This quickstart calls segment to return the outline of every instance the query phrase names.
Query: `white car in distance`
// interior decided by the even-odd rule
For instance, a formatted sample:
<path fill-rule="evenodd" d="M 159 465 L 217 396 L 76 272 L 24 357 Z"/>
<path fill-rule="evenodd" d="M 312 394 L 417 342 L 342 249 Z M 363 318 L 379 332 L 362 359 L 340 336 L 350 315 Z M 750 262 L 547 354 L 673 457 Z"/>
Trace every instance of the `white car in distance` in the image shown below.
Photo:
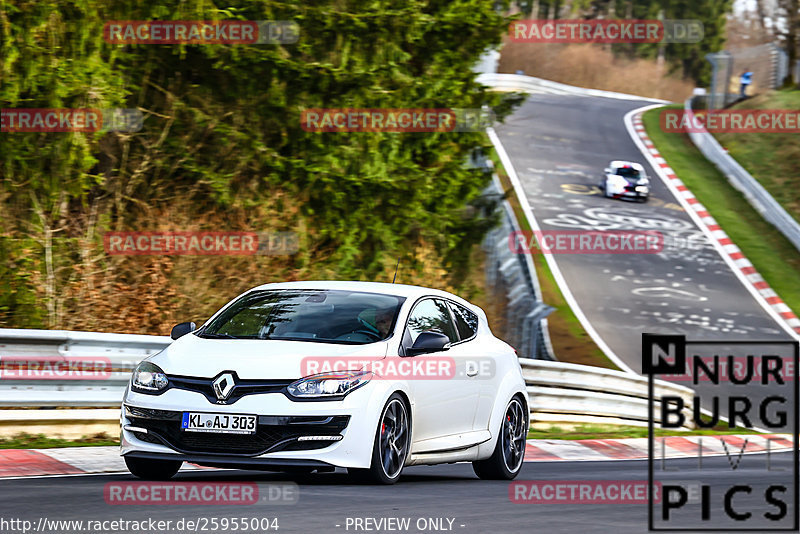
<path fill-rule="evenodd" d="M 616 160 L 610 162 L 608 167 L 604 171 L 604 176 L 599 186 L 607 198 L 627 198 L 637 200 L 643 202 L 647 202 L 650 194 L 650 182 L 642 165 L 634 162 Z"/>

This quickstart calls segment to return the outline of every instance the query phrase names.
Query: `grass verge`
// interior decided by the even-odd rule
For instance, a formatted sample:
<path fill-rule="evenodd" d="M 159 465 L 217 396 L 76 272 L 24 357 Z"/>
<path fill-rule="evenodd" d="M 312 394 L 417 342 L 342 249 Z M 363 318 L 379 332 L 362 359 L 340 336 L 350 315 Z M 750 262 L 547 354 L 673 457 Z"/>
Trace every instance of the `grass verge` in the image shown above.
<path fill-rule="evenodd" d="M 685 133 L 664 133 L 659 126 L 659 114 L 663 107 L 646 112 L 642 118 L 648 135 L 667 162 L 733 241 L 742 251 L 761 275 L 795 313 L 800 313 L 800 254 L 782 234 L 755 211 L 742 194 L 731 186 L 723 174 L 701 154 Z M 682 106 L 669 106 L 668 109 L 682 109 Z"/>
<path fill-rule="evenodd" d="M 552 426 L 546 429 L 529 428 L 528 439 L 574 440 L 597 439 L 647 438 L 648 434 L 648 427 L 604 425 L 579 425 L 572 428 L 565 428 L 557 426 Z M 690 432 L 655 428 L 655 436 L 682 436 L 743 434 L 757 434 L 758 432 L 744 428 L 729 429 L 725 426 L 711 429 L 694 430 Z"/>
<path fill-rule="evenodd" d="M 753 132 L 741 133 L 715 133 L 716 138 L 743 167 L 797 220 L 800 213 L 800 145 L 795 132 L 757 133 Z M 733 109 L 792 110 L 800 110 L 800 90 L 789 90 L 773 91 L 750 98 L 736 105 Z"/>
<path fill-rule="evenodd" d="M 43 434 L 34 435 L 25 433 L 21 433 L 12 437 L 0 438 L 0 449 L 36 449 L 66 447 L 79 447 L 109 445 L 119 445 L 119 440 L 104 433 L 98 434 L 77 439 L 66 439 L 50 438 Z"/>

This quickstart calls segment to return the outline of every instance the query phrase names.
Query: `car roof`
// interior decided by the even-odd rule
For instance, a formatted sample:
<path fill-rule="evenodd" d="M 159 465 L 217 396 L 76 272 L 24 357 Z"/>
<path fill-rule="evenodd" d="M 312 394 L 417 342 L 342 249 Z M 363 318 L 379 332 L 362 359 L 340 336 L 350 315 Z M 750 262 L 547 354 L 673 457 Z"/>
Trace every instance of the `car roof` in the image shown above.
<path fill-rule="evenodd" d="M 643 172 L 645 170 L 641 164 L 629 161 L 619 160 L 615 160 L 609 163 L 610 167 L 618 168 L 623 167 L 627 165 L 639 171 Z"/>
<path fill-rule="evenodd" d="M 445 291 L 418 286 L 377 282 L 353 281 L 341 281 L 319 280 L 317 281 L 303 281 L 272 283 L 258 286 L 250 290 L 299 289 L 323 289 L 357 291 L 405 297 L 412 300 L 429 295 L 448 298 L 471 307 L 475 307 L 471 303 L 457 296 Z"/>

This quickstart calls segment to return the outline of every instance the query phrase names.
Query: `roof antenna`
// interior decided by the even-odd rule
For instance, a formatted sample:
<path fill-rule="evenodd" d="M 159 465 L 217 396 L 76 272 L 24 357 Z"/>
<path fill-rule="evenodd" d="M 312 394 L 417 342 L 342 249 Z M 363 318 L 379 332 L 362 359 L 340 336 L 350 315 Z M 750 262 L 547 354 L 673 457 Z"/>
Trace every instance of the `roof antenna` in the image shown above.
<path fill-rule="evenodd" d="M 392 283 L 394 284 L 396 279 L 397 273 L 399 266 L 400 260 L 399 258 L 397 263 Z"/>

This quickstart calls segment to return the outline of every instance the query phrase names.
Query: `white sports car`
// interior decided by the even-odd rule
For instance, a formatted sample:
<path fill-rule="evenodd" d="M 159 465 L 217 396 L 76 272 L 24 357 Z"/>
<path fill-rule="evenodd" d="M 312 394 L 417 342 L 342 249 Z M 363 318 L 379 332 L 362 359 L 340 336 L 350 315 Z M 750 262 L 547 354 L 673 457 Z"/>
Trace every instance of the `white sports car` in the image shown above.
<path fill-rule="evenodd" d="M 522 467 L 529 416 L 526 388 L 515 350 L 492 335 L 483 310 L 450 293 L 414 286 L 381 283 L 328 281 L 267 284 L 248 291 L 221 308 L 198 330 L 193 323 L 181 323 L 172 329 L 173 344 L 137 365 L 124 396 L 121 417 L 121 452 L 131 473 L 143 479 L 168 479 L 187 461 L 208 466 L 307 472 L 346 468 L 353 476 L 388 485 L 397 481 L 404 466 L 469 461 L 480 478 L 513 480 Z"/>
<path fill-rule="evenodd" d="M 645 202 L 648 200 L 650 192 L 650 183 L 642 165 L 634 162 L 614 160 L 610 162 L 605 171 L 604 177 L 600 184 L 600 188 L 608 198 L 631 198 Z"/>

